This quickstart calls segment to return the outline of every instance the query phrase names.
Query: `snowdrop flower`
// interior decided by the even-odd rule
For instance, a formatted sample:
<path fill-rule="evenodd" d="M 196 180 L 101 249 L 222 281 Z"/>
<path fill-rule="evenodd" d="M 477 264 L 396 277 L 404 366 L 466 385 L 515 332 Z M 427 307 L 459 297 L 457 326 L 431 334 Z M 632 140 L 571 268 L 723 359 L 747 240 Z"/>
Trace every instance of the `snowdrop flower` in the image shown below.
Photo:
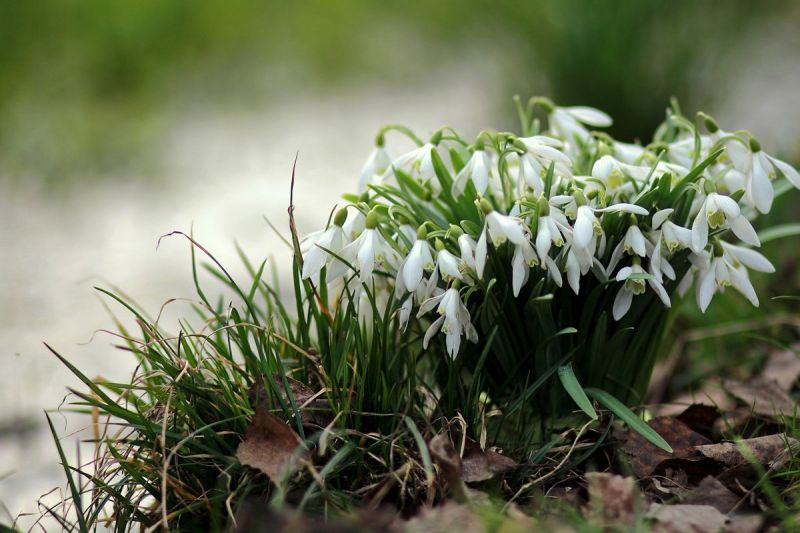
<path fill-rule="evenodd" d="M 529 242 L 526 241 L 521 244 L 515 246 L 512 262 L 512 289 L 514 297 L 518 296 L 522 286 L 527 282 L 530 268 L 538 264 L 537 254 L 533 247 Z"/>
<path fill-rule="evenodd" d="M 537 232 L 535 241 L 537 252 L 541 261 L 545 264 L 545 257 L 548 255 L 552 245 L 559 247 L 563 246 L 564 242 L 564 237 L 561 227 L 567 227 L 566 218 L 560 210 L 555 207 L 551 207 L 546 198 L 541 197 L 538 202 L 538 211 Z"/>
<path fill-rule="evenodd" d="M 400 261 L 399 255 L 384 238 L 377 228 L 378 216 L 376 212 L 372 211 L 365 217 L 365 229 L 354 241 L 343 248 L 340 255 L 346 261 L 358 269 L 360 280 L 364 283 L 371 279 L 372 274 L 376 267 L 387 269 L 396 269 Z M 341 267 L 333 268 L 338 265 L 332 264 L 328 272 L 328 282 L 346 273 L 346 266 L 340 262 Z"/>
<path fill-rule="evenodd" d="M 446 335 L 446 345 L 447 351 L 451 358 L 456 358 L 460 347 L 461 336 L 465 335 L 468 340 L 474 343 L 478 341 L 477 332 L 472 324 L 469 312 L 461 300 L 458 288 L 453 286 L 442 294 L 428 299 L 421 305 L 417 316 L 420 317 L 435 308 L 439 316 L 429 327 L 425 334 L 423 341 L 423 349 L 427 349 L 431 338 L 440 330 Z"/>
<path fill-rule="evenodd" d="M 357 238 L 364 230 L 366 217 L 359 209 L 351 209 L 343 226 L 346 238 L 351 241 Z"/>
<path fill-rule="evenodd" d="M 436 244 L 437 253 L 436 260 L 436 266 L 442 279 L 447 282 L 457 279 L 461 281 L 464 281 L 460 267 L 460 259 L 446 249 L 443 242 L 437 239 Z"/>
<path fill-rule="evenodd" d="M 313 239 L 313 243 L 303 255 L 302 279 L 307 279 L 317 275 L 325 265 L 330 256 L 330 252 L 338 254 L 344 246 L 345 240 L 345 233 L 342 227 L 347 216 L 347 209 L 340 209 L 335 216 L 332 225 L 326 230 Z"/>
<path fill-rule="evenodd" d="M 586 200 L 582 192 L 576 190 L 577 203 L 581 205 L 577 209 L 575 223 L 573 227 L 574 237 L 574 244 L 579 248 L 584 248 L 588 247 L 593 237 L 598 237 L 603 235 L 602 226 L 594 213 L 607 213 L 622 212 L 641 215 L 647 215 L 648 211 L 642 207 L 633 204 L 623 203 L 614 204 L 602 209 L 593 208 L 586 204 Z"/>
<path fill-rule="evenodd" d="M 653 230 L 660 230 L 659 236 L 663 241 L 666 246 L 669 253 L 673 253 L 678 250 L 691 247 L 692 237 L 692 232 L 687 228 L 682 227 L 675 224 L 667 218 L 675 211 L 671 207 L 657 212 L 653 215 L 652 224 Z"/>
<path fill-rule="evenodd" d="M 560 150 L 563 146 L 562 142 L 553 138 L 541 135 L 517 139 L 515 145 L 525 151 L 519 158 L 518 164 L 519 168 L 519 178 L 533 190 L 535 195 L 541 195 L 544 191 L 544 185 L 543 178 L 546 174 L 551 164 L 553 164 L 555 174 L 563 176 L 572 177 L 572 160 Z"/>
<path fill-rule="evenodd" d="M 362 192 L 366 190 L 368 185 L 374 182 L 376 177 L 383 176 L 392 164 L 391 159 L 382 144 L 376 146 L 366 161 L 362 168 L 358 182 L 358 192 Z"/>
<path fill-rule="evenodd" d="M 580 106 L 573 107 L 554 107 L 550 113 L 548 119 L 550 124 L 550 128 L 560 137 L 570 144 L 577 139 L 583 144 L 588 144 L 591 138 L 590 133 L 585 126 L 602 127 L 610 126 L 613 122 L 610 116 L 601 111 L 590 107 Z"/>
<path fill-rule="evenodd" d="M 739 206 L 732 198 L 710 191 L 702 202 L 692 225 L 692 249 L 697 253 L 704 249 L 708 242 L 708 233 L 709 227 L 713 229 L 721 228 L 727 225 L 736 236 L 749 245 L 759 246 L 760 242 L 754 229 L 748 220 L 741 213 Z M 707 181 L 707 186 L 714 187 L 712 183 Z"/>
<path fill-rule="evenodd" d="M 461 265 L 463 269 L 467 269 L 476 270 L 475 256 L 475 252 L 477 244 L 473 238 L 466 234 L 462 233 L 457 239 L 458 247 L 459 245 Z"/>
<path fill-rule="evenodd" d="M 430 245 L 427 241 L 427 231 L 423 225 L 417 231 L 417 237 L 410 251 L 399 267 L 397 274 L 397 291 L 401 294 L 406 291 L 414 292 L 417 288 L 422 280 L 423 276 L 425 270 L 433 270 L 434 264 Z"/>
<path fill-rule="evenodd" d="M 699 270 L 696 291 L 697 303 L 702 312 L 706 310 L 716 292 L 722 292 L 726 287 L 731 286 L 743 295 L 755 306 L 759 307 L 759 301 L 748 275 L 747 268 L 762 272 L 774 272 L 774 267 L 764 256 L 755 251 L 721 242 L 718 239 L 713 248 L 713 257 L 707 251 L 705 266 Z"/>
<path fill-rule="evenodd" d="M 620 320 L 629 310 L 634 296 L 644 294 L 648 284 L 661 300 L 666 307 L 671 307 L 671 302 L 669 296 L 661 283 L 645 273 L 638 261 L 635 261 L 631 266 L 623 267 L 616 275 L 616 281 L 623 283 L 615 298 L 613 305 L 612 314 L 615 320 Z"/>
<path fill-rule="evenodd" d="M 620 161 L 632 165 L 638 164 L 643 158 L 647 156 L 648 152 L 640 145 L 614 141 L 612 147 L 615 157 Z"/>
<path fill-rule="evenodd" d="M 644 236 L 635 220 L 628 228 L 623 238 L 615 248 L 610 259 L 608 267 L 608 271 L 613 271 L 624 254 L 633 255 L 643 258 L 647 256 L 647 241 Z"/>
<path fill-rule="evenodd" d="M 495 247 L 498 247 L 507 241 L 509 241 L 516 245 L 520 245 L 529 242 L 524 229 L 524 224 L 521 219 L 514 217 L 503 215 L 495 211 L 485 199 L 481 199 L 480 206 L 486 217 L 486 222 L 476 245 L 475 256 L 476 271 L 479 277 L 482 277 L 485 265 L 487 254 L 487 234 Z"/>
<path fill-rule="evenodd" d="M 490 178 L 492 174 L 492 161 L 490 156 L 484 149 L 481 143 L 472 154 L 469 160 L 462 170 L 457 174 L 452 187 L 452 193 L 453 197 L 458 198 L 465 190 L 468 180 L 471 179 L 478 194 L 483 194 L 489 184 Z"/>
<path fill-rule="evenodd" d="M 751 137 L 747 146 L 740 142 L 730 140 L 725 146 L 734 168 L 744 176 L 745 186 L 745 197 L 759 212 L 766 213 L 770 210 L 774 197 L 774 191 L 771 181 L 776 175 L 776 168 L 796 187 L 800 187 L 800 173 L 787 163 L 771 156 L 762 151 L 759 143 Z"/>
<path fill-rule="evenodd" d="M 432 143 L 425 143 L 424 145 L 413 150 L 397 158 L 392 164 L 392 168 L 401 170 L 408 173 L 411 177 L 423 184 L 431 183 L 435 190 L 439 187 L 432 161 L 432 153 L 436 148 Z M 391 168 L 384 176 L 384 178 L 393 172 Z"/>

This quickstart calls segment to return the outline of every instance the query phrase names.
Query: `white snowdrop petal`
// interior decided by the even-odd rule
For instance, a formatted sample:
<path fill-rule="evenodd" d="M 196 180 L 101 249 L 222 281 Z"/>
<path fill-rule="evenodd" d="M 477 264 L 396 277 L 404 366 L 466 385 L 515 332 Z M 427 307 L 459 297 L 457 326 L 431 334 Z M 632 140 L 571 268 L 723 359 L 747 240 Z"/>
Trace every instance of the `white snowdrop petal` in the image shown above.
<path fill-rule="evenodd" d="M 613 306 L 612 313 L 614 320 L 619 321 L 629 310 L 632 302 L 633 296 L 632 292 L 628 291 L 624 287 L 619 289 L 614 301 Z"/>
<path fill-rule="evenodd" d="M 612 125 L 613 121 L 611 117 L 605 113 L 597 109 L 586 106 L 574 106 L 562 108 L 573 117 L 585 124 L 597 127 L 606 127 Z"/>

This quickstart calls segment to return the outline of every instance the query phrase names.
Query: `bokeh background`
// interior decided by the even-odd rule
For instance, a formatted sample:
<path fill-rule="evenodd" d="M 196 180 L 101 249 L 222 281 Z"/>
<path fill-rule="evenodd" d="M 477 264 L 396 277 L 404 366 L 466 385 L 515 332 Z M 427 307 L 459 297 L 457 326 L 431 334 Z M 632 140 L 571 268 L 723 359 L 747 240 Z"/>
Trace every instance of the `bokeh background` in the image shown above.
<path fill-rule="evenodd" d="M 299 153 L 295 199 L 300 232 L 318 228 L 341 192 L 351 190 L 379 126 L 400 121 L 423 134 L 447 123 L 472 136 L 484 127 L 515 128 L 511 95 L 544 94 L 565 105 L 588 104 L 608 111 L 617 121 L 610 132 L 624 140 L 647 140 L 673 95 L 688 115 L 702 108 L 716 117 L 724 129 L 750 128 L 770 153 L 798 164 L 800 151 L 800 4 L 787 0 L 704 2 L 678 1 L 369 1 L 365 0 L 282 2 L 160 0 L 39 0 L 32 2 L 0 0 L 0 362 L 0 522 L 36 509 L 35 499 L 62 483 L 55 450 L 45 428 L 42 410 L 59 408 L 70 386 L 78 385 L 42 344 L 44 340 L 92 376 L 124 380 L 135 366 L 107 332 L 119 307 L 105 307 L 92 286 L 118 287 L 154 316 L 167 300 L 193 297 L 187 244 L 179 239 L 166 240 L 156 250 L 157 237 L 174 229 L 189 230 L 236 274 L 242 273 L 233 242 L 255 258 L 271 256 L 277 272 L 286 271 L 288 254 L 263 217 L 285 231 L 292 161 Z M 759 281 L 764 302 L 758 311 L 736 298 L 719 299 L 705 317 L 690 312 L 678 322 L 677 332 L 716 322 L 749 321 L 761 327 L 797 315 L 791 300 L 771 300 L 769 296 L 797 294 L 797 238 L 766 247 L 781 274 Z M 697 382 L 726 365 L 748 360 L 750 352 L 722 337 L 685 348 L 693 363 L 674 375 L 681 385 Z M 796 220 L 797 192 L 780 201 L 766 223 Z M 53 419 L 73 452 L 82 427 L 58 411 Z M 165 307 L 162 322 L 168 329 L 188 307 L 180 299 Z"/>

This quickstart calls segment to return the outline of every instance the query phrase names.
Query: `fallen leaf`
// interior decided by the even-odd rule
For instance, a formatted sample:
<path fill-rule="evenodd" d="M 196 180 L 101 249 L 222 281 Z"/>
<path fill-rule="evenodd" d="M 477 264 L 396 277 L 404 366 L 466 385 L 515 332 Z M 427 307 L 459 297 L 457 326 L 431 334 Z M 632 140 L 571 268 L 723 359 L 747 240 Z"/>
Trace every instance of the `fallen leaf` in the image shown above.
<path fill-rule="evenodd" d="M 279 481 L 287 470 L 292 468 L 303 452 L 298 450 L 302 447 L 302 440 L 286 423 L 266 410 L 263 405 L 258 405 L 253 419 L 236 451 L 236 456 L 240 463 L 258 469 L 268 476 L 273 482 Z"/>
<path fill-rule="evenodd" d="M 450 533 L 455 530 L 461 533 L 480 533 L 485 530 L 481 521 L 472 511 L 468 505 L 447 503 L 434 507 L 423 507 L 419 514 L 405 523 L 403 529 L 407 532 L 420 532 Z"/>
<path fill-rule="evenodd" d="M 780 389 L 788 393 L 800 377 L 800 358 L 794 350 L 776 350 L 771 352 L 761 375 L 767 380 L 776 382 Z"/>
<path fill-rule="evenodd" d="M 428 444 L 429 451 L 433 459 L 456 500 L 460 503 L 464 503 L 469 500 L 462 475 L 462 463 L 461 459 L 450 440 L 449 436 L 445 434 L 439 434 L 432 438 Z"/>
<path fill-rule="evenodd" d="M 742 440 L 740 444 L 747 447 L 758 462 L 768 468 L 780 468 L 788 461 L 792 453 L 800 448 L 800 442 L 783 434 L 777 434 Z M 704 456 L 730 467 L 749 465 L 747 458 L 741 452 L 738 444 L 731 442 L 720 443 L 697 446 L 697 451 Z"/>
<path fill-rule="evenodd" d="M 642 478 L 650 476 L 660 468 L 665 461 L 689 457 L 694 454 L 694 448 L 699 445 L 712 443 L 709 439 L 691 429 L 684 423 L 676 418 L 668 417 L 658 417 L 647 423 L 666 440 L 674 450 L 671 454 L 655 446 L 636 432 L 630 429 L 626 430 L 621 438 L 623 442 L 622 449 L 628 457 L 632 468 L 637 477 Z"/>
<path fill-rule="evenodd" d="M 735 494 L 716 478 L 711 476 L 707 476 L 702 480 L 700 484 L 685 497 L 683 498 L 681 503 L 691 505 L 708 505 L 713 507 L 722 513 L 729 513 L 739 503 L 740 497 Z"/>
<path fill-rule="evenodd" d="M 606 473 L 592 472 L 585 475 L 589 497 L 589 502 L 584 508 L 584 517 L 593 522 L 598 522 L 603 527 L 610 527 L 631 526 L 635 522 L 637 502 L 639 494 L 633 478 Z"/>
<path fill-rule="evenodd" d="M 462 477 L 465 482 L 470 483 L 484 481 L 492 478 L 497 475 L 511 471 L 518 465 L 515 461 L 497 452 L 490 450 L 483 450 L 478 443 L 470 439 L 467 439 L 465 445 L 462 461 Z"/>
<path fill-rule="evenodd" d="M 661 416 L 672 416 L 677 415 L 685 410 L 687 405 L 698 404 L 712 406 L 724 412 L 736 405 L 725 392 L 718 378 L 709 378 L 699 390 L 681 394 L 671 399 L 669 403 L 662 404 L 658 409 L 657 414 Z"/>
<path fill-rule="evenodd" d="M 685 424 L 692 430 L 700 434 L 709 439 L 714 439 L 715 435 L 715 424 L 721 415 L 716 407 L 702 404 L 693 404 L 688 407 L 680 414 L 676 418 Z"/>
<path fill-rule="evenodd" d="M 723 385 L 726 391 L 741 401 L 756 414 L 768 417 L 774 417 L 778 415 L 791 415 L 795 414 L 796 404 L 776 381 L 767 379 L 761 376 L 756 376 L 744 382 L 732 380 L 724 380 Z"/>
<path fill-rule="evenodd" d="M 723 533 L 757 533 L 761 531 L 764 523 L 764 517 L 759 514 L 736 514 L 726 526 Z"/>
<path fill-rule="evenodd" d="M 657 533 L 717 533 L 726 525 L 727 517 L 712 506 L 706 505 L 687 505 L 683 504 L 671 505 L 664 505 L 652 503 L 646 515 L 653 523 L 650 532 Z"/>
<path fill-rule="evenodd" d="M 325 427 L 332 419 L 332 415 L 327 401 L 324 397 L 307 385 L 295 379 L 286 376 L 285 378 L 300 413 L 301 420 L 305 425 L 312 424 Z M 254 407 L 262 403 L 267 396 L 263 380 L 257 380 L 250 389 L 249 394 L 250 405 Z M 289 397 L 281 375 L 273 372 L 272 377 L 276 392 L 284 404 L 290 405 Z"/>

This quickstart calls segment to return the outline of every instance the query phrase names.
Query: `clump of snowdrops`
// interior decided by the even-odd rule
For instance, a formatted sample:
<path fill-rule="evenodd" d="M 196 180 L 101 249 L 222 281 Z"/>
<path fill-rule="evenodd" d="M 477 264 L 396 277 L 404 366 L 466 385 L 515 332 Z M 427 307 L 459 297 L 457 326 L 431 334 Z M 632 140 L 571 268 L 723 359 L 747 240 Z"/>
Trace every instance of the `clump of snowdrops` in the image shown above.
<path fill-rule="evenodd" d="M 387 126 L 378 132 L 375 148 L 364 165 L 358 184 L 360 196 L 344 195 L 348 203 L 334 213 L 325 230 L 309 235 L 302 241 L 302 278 L 327 287 L 326 307 L 352 309 L 367 326 L 375 313 L 391 315 L 401 328 L 398 342 L 418 342 L 417 350 L 428 358 L 448 358 L 450 368 L 436 384 L 453 410 L 467 410 L 463 397 L 449 397 L 453 382 L 479 383 L 483 402 L 506 416 L 510 404 L 526 401 L 525 413 L 542 419 L 567 412 L 574 404 L 564 401 L 562 387 L 587 414 L 595 415 L 587 394 L 607 405 L 640 401 L 670 321 L 673 301 L 694 288 L 697 305 L 705 312 L 716 293 L 733 288 L 756 307 L 760 303 L 749 278 L 751 272 L 774 272 L 772 264 L 755 249 L 761 244 L 751 221 L 771 208 L 774 196 L 788 189 L 783 180 L 800 187 L 798 170 L 763 151 L 758 140 L 745 130 L 726 132 L 709 116 L 700 112 L 694 121 L 682 116 L 674 104 L 648 144 L 625 144 L 596 129 L 612 125 L 611 116 L 589 107 L 559 107 L 546 98 L 532 98 L 526 106 L 517 101 L 521 133 L 485 129 L 469 140 L 450 128 L 440 128 L 425 141 L 403 126 Z M 393 154 L 386 137 L 392 132 L 408 136 L 418 147 L 401 155 Z"/>

